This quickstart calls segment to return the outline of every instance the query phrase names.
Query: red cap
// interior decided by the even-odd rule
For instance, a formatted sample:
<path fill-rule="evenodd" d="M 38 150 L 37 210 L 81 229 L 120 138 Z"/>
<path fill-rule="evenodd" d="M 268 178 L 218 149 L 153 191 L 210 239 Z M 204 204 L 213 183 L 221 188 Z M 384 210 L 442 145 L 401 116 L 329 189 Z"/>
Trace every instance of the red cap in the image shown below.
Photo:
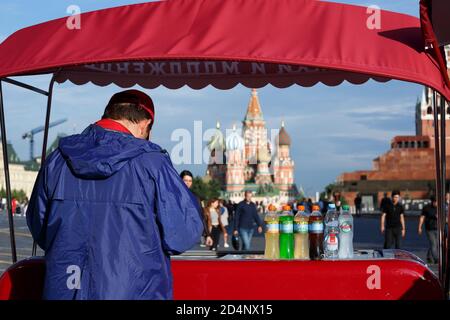
<path fill-rule="evenodd" d="M 116 103 L 133 103 L 137 104 L 149 113 L 151 121 L 150 128 L 151 128 L 154 122 L 155 114 L 154 109 L 154 105 L 152 99 L 148 95 L 141 91 L 132 89 L 124 91 L 114 94 L 110 99 L 109 104 Z"/>

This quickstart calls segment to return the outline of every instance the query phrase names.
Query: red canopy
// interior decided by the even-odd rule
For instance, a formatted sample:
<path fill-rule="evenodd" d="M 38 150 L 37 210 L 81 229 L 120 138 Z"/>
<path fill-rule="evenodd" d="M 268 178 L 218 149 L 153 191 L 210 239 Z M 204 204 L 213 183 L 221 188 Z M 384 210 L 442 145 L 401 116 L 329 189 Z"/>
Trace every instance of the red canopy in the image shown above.
<path fill-rule="evenodd" d="M 173 89 L 186 85 L 198 89 L 210 84 L 221 89 L 231 88 L 239 83 L 249 87 L 260 87 L 269 83 L 281 88 L 295 84 L 310 86 L 320 81 L 328 85 L 338 85 L 344 80 L 358 84 L 371 79 L 382 81 L 397 79 L 424 84 L 437 90 L 450 99 L 450 89 L 445 86 L 444 79 L 435 60 L 424 52 L 424 44 L 419 19 L 406 15 L 385 11 L 381 12 L 381 29 L 368 29 L 367 22 L 371 15 L 365 7 L 307 0 L 171 0 L 101 10 L 81 14 L 81 30 L 68 30 L 65 18 L 51 21 L 17 31 L 0 45 L 0 77 L 46 73 L 56 73 L 57 82 L 69 80 L 77 84 L 92 82 L 98 85 L 116 84 L 122 87 L 129 87 L 138 84 L 149 89 L 162 85 Z"/>

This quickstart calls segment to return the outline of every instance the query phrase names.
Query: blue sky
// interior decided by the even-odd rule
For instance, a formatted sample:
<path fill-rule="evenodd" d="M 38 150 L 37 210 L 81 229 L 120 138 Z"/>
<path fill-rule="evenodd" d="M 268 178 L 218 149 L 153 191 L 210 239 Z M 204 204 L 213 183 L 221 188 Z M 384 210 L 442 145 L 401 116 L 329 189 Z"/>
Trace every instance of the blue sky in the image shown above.
<path fill-rule="evenodd" d="M 371 168 L 372 159 L 388 150 L 391 138 L 397 135 L 415 134 L 414 109 L 416 99 L 420 96 L 422 87 L 415 84 L 393 81 L 382 84 L 371 81 L 365 84 L 357 86 L 346 83 L 337 87 L 327 87 L 320 84 L 311 88 L 293 87 L 281 90 L 269 86 L 259 90 L 260 101 L 268 129 L 279 128 L 281 121 L 285 121 L 287 130 L 293 141 L 291 154 L 296 164 L 296 181 L 309 194 L 322 190 L 325 185 L 334 181 L 341 172 Z M 210 87 L 199 91 L 188 89 L 170 90 L 163 88 L 145 91 L 152 96 L 157 107 L 157 122 L 154 128 L 153 141 L 170 150 L 177 143 L 171 140 L 171 133 L 178 128 L 185 128 L 193 132 L 194 121 L 203 121 L 203 129 L 214 127 L 217 120 L 221 120 L 222 128 L 231 128 L 233 123 L 238 123 L 243 119 L 250 96 L 250 89 L 240 86 L 224 92 Z M 77 86 L 65 84 L 55 86 L 52 120 L 68 118 L 68 122 L 50 130 L 50 144 L 59 132 L 70 134 L 78 132 L 99 118 L 110 96 L 121 89 L 113 85 L 103 88 L 91 85 Z M 2 0 L 0 4 L 0 41 L 18 29 L 66 15 L 68 5 L 77 4 L 83 12 L 115 6 L 144 2 L 121 0 L 40 0 Z M 4 90 L 8 138 L 13 144 L 21 159 L 28 160 L 29 142 L 21 138 L 23 133 L 44 123 L 46 99 L 39 95 L 5 84 Z M 342 2 L 367 6 L 375 4 L 384 9 L 418 16 L 418 0 L 383 0 L 365 1 L 347 0 Z M 48 85 L 49 76 L 21 78 L 27 82 L 45 89 Z M 176 169 L 190 168 L 195 174 L 204 175 L 205 165 L 180 165 Z M 36 137 L 35 154 L 39 154 L 43 136 L 39 133 Z"/>

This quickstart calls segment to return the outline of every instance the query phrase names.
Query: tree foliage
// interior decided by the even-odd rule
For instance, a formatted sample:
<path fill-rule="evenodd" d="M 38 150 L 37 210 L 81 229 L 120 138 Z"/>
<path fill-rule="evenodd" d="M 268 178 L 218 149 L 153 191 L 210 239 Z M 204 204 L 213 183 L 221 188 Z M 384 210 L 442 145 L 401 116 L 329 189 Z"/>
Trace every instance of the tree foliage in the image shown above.
<path fill-rule="evenodd" d="M 219 182 L 215 180 L 210 180 L 209 182 L 205 183 L 201 177 L 198 176 L 193 179 L 193 185 L 191 189 L 193 193 L 195 193 L 202 201 L 206 201 L 213 198 L 218 198 L 220 195 L 221 187 Z"/>

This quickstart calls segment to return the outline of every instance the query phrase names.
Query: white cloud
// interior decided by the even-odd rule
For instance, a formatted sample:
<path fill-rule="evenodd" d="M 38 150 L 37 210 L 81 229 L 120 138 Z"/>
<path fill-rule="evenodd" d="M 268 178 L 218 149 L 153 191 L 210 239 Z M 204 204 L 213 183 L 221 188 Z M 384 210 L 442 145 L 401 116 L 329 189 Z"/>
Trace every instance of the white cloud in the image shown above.
<path fill-rule="evenodd" d="M 360 107 L 353 107 L 341 112 L 344 112 L 350 115 L 368 115 L 379 114 L 380 116 L 384 116 L 388 117 L 405 115 L 409 112 L 413 111 L 415 107 L 415 102 L 413 102 L 409 98 L 408 101 L 395 102 L 391 104 L 377 105 L 372 105 Z"/>

